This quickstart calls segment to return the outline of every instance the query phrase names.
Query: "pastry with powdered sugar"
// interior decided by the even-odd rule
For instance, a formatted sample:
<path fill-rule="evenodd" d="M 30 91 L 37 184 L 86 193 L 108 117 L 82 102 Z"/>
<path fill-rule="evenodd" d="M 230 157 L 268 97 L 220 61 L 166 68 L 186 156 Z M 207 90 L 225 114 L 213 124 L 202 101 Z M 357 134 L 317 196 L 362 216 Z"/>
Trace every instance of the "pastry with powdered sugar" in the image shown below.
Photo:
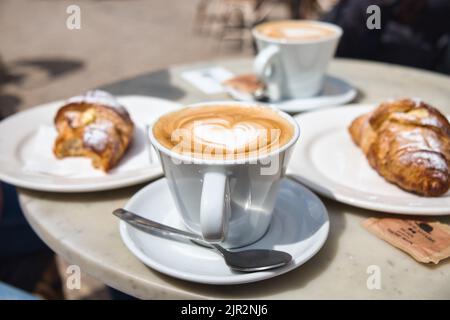
<path fill-rule="evenodd" d="M 55 124 L 58 134 L 54 146 L 54 153 L 57 158 L 62 158 L 76 156 L 88 157 L 92 159 L 93 166 L 106 172 L 115 166 L 123 156 L 131 143 L 133 137 L 134 125 L 126 109 L 110 94 L 106 92 L 98 90 L 92 90 L 83 95 L 70 98 L 66 102 L 58 111 L 55 117 Z"/>
<path fill-rule="evenodd" d="M 423 196 L 432 197 L 444 195 L 450 188 L 450 124 L 445 116 L 432 106 L 417 98 L 404 98 L 406 99 L 389 100 L 381 104 L 374 111 L 360 116 L 351 123 L 349 130 L 352 139 L 362 150 L 366 156 L 370 165 L 383 177 L 388 181 L 407 191 Z"/>

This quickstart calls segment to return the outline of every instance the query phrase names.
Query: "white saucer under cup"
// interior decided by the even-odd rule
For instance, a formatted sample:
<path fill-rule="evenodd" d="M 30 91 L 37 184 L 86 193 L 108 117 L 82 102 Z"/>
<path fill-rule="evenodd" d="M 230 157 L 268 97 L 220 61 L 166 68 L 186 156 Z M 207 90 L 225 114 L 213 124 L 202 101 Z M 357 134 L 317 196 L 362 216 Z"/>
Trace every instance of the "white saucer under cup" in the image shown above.
<path fill-rule="evenodd" d="M 251 94 L 239 91 L 229 86 L 224 86 L 225 89 L 232 98 L 238 101 L 256 102 L 260 104 L 272 106 L 289 113 L 296 113 L 314 110 L 321 108 L 341 105 L 353 101 L 357 95 L 357 89 L 352 86 L 351 84 L 344 80 L 333 76 L 327 75 L 324 79 L 323 86 L 320 92 L 315 96 L 306 98 L 282 100 L 277 102 L 257 102 Z"/>
<path fill-rule="evenodd" d="M 190 241 L 178 240 L 159 235 L 145 233 L 120 220 L 119 224 L 120 234 L 125 244 L 134 255 L 145 264 L 155 270 L 173 277 L 189 281 L 208 284 L 218 284 L 223 285 L 249 283 L 271 278 L 283 274 L 300 266 L 311 258 L 321 249 L 327 238 L 329 230 L 329 220 L 326 208 L 318 197 L 300 184 L 288 178 L 283 178 L 277 197 L 272 223 L 268 231 L 258 242 L 238 250 L 251 249 L 274 249 L 288 252 L 293 258 L 293 262 L 282 268 L 252 273 L 238 273 L 231 270 L 225 263 L 222 257 L 210 249 L 194 244 Z M 165 178 L 153 182 L 136 193 L 126 204 L 125 208 L 142 216 L 177 228 L 187 230 L 176 209 Z"/>

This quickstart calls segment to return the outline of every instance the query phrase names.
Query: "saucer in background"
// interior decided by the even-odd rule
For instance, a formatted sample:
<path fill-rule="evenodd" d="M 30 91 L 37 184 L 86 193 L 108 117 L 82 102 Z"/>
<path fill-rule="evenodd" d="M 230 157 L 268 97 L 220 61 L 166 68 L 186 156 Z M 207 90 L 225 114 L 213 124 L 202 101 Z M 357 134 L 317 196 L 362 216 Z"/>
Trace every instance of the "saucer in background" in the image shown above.
<path fill-rule="evenodd" d="M 250 80 L 251 75 L 237 76 L 237 78 L 246 76 L 245 80 L 249 85 L 247 90 L 238 85 L 231 85 L 233 79 L 227 80 L 223 85 L 224 88 L 229 95 L 234 99 L 238 101 L 252 102 L 256 102 L 264 105 L 268 105 L 276 107 L 283 111 L 291 113 L 296 113 L 313 110 L 324 107 L 336 106 L 350 102 L 357 96 L 357 90 L 346 81 L 332 76 L 325 76 L 322 90 L 317 96 L 300 99 L 284 100 L 279 102 L 261 101 L 256 100 L 251 93 L 252 89 L 257 87 L 254 80 Z"/>

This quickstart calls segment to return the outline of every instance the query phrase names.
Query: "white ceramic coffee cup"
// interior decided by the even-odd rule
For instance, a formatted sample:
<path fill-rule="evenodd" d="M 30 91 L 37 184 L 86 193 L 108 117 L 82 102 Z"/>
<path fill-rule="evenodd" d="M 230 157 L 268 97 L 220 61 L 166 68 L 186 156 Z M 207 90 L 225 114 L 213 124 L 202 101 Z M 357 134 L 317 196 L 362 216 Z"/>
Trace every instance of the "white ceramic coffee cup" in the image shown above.
<path fill-rule="evenodd" d="M 293 40 L 280 39 L 269 37 L 265 35 L 257 30 L 258 26 L 252 29 L 252 34 L 256 41 L 257 47 L 259 52 L 254 61 L 254 71 L 260 79 L 265 83 L 268 95 L 271 101 L 278 101 L 284 99 L 292 99 L 310 97 L 318 94 L 322 87 L 324 76 L 330 61 L 334 55 L 337 45 L 342 34 L 342 30 L 339 26 L 327 23 L 314 21 L 306 21 L 310 24 L 315 25 L 332 30 L 334 34 L 315 39 Z"/>
<path fill-rule="evenodd" d="M 228 159 L 220 160 L 195 158 L 172 151 L 164 146 L 154 137 L 152 127 L 149 133 L 151 142 L 158 152 L 167 181 L 177 208 L 187 228 L 203 236 L 205 240 L 212 242 L 220 242 L 223 246 L 232 248 L 244 246 L 259 240 L 268 229 L 270 224 L 280 181 L 283 176 L 294 145 L 298 138 L 300 130 L 298 125 L 292 117 L 281 111 L 273 109 L 282 117 L 288 120 L 294 128 L 293 136 L 286 144 L 275 150 L 262 155 L 238 160 Z M 255 106 L 255 104 L 225 101 L 217 101 L 191 105 L 186 107 L 193 107 L 221 105 L 237 105 L 247 107 Z"/>

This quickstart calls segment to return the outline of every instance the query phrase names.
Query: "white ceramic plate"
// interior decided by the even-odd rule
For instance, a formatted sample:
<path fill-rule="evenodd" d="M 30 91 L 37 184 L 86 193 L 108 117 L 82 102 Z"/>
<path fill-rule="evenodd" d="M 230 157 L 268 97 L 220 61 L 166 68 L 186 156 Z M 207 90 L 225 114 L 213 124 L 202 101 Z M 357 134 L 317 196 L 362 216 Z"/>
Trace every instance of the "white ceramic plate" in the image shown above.
<path fill-rule="evenodd" d="M 118 165 L 106 174 L 92 167 L 89 159 L 80 157 L 58 160 L 53 156 L 51 148 L 53 141 L 45 141 L 45 146 L 36 148 L 36 138 L 43 131 L 53 130 L 53 119 L 59 107 L 63 105 L 63 100 L 35 107 L 7 118 L 0 122 L 0 143 L 1 147 L 0 162 L 0 179 L 17 186 L 36 190 L 58 192 L 83 192 L 107 190 L 128 186 L 150 180 L 163 174 L 158 160 L 151 162 L 145 134 L 145 126 L 164 113 L 178 109 L 180 105 L 163 99 L 141 96 L 123 96 L 118 98 L 119 102 L 126 107 L 136 126 L 135 136 L 132 145 Z M 64 175 L 57 172 L 58 167 L 80 168 L 76 175 Z M 29 162 L 34 159 L 39 159 L 36 164 L 42 171 L 29 169 Z"/>
<path fill-rule="evenodd" d="M 266 271 L 251 273 L 236 273 L 229 269 L 220 255 L 210 249 L 196 245 L 189 241 L 176 240 L 161 236 L 145 233 L 121 221 L 120 226 L 120 234 L 125 244 L 134 255 L 146 265 L 162 273 L 178 278 L 190 281 L 209 284 L 236 284 L 253 282 L 271 278 L 289 271 L 300 266 L 317 253 L 323 245 L 328 235 L 329 227 L 329 221 L 326 209 L 321 201 L 317 196 L 297 182 L 289 179 L 284 179 L 281 184 L 273 219 L 270 229 L 261 240 L 245 248 L 273 249 L 285 251 L 292 255 L 293 259 L 292 263 L 282 268 Z M 172 200 L 165 177 L 152 183 L 145 187 L 131 198 L 125 208 L 147 218 L 178 228 L 186 230 Z"/>
<path fill-rule="evenodd" d="M 373 105 L 355 105 L 351 106 L 345 106 L 299 115 L 295 117 L 300 125 L 301 134 L 288 167 L 288 174 L 297 179 L 312 189 L 323 195 L 344 203 L 363 208 L 392 213 L 427 215 L 443 215 L 450 214 L 450 191 L 440 197 L 431 198 L 418 196 L 402 190 L 395 185 L 388 182 L 372 169 L 363 153 L 352 141 L 347 129 L 350 124 L 356 117 L 373 109 Z"/>
<path fill-rule="evenodd" d="M 297 113 L 324 107 L 335 106 L 351 102 L 357 96 L 357 90 L 344 80 L 330 76 L 326 76 L 324 80 L 323 88 L 319 95 L 309 98 L 286 100 L 277 102 L 257 103 L 273 106 L 288 113 Z M 251 95 L 236 90 L 231 87 L 224 86 L 225 90 L 236 100 L 241 101 L 256 102 Z"/>

